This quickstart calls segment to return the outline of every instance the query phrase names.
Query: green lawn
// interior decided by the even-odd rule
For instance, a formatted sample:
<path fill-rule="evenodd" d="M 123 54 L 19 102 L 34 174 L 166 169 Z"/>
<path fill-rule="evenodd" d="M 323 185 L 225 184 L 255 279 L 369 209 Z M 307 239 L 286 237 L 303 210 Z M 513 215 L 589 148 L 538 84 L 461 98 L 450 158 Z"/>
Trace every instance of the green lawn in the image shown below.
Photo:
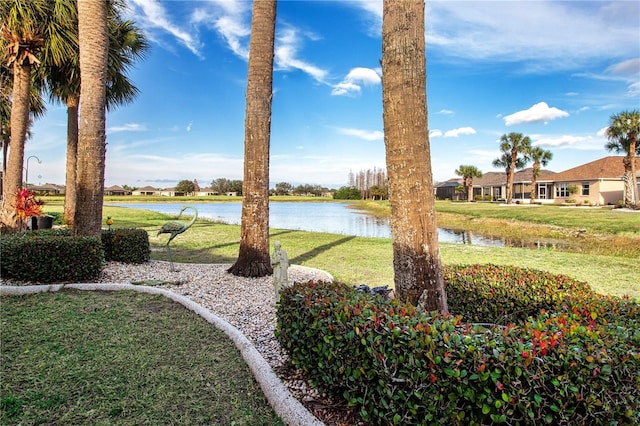
<path fill-rule="evenodd" d="M 488 203 L 437 203 L 438 212 L 461 217 L 471 225 L 488 218 L 499 222 L 490 222 L 493 228 L 499 228 L 507 222 L 521 229 L 526 226 L 534 230 L 552 228 L 554 232 L 578 244 L 576 253 L 550 249 L 500 248 L 441 243 L 441 257 L 445 264 L 494 263 L 529 267 L 570 276 L 589 283 L 597 292 L 621 296 L 625 294 L 640 299 L 640 272 L 637 257 L 632 255 L 634 250 L 640 251 L 640 213 L 625 213 L 602 209 L 565 209 L 555 206 L 529 207 L 503 207 Z M 292 263 L 323 269 L 333 274 L 336 279 L 350 284 L 393 285 L 392 247 L 389 239 L 364 238 L 343 235 L 271 229 L 271 241 L 280 240 Z M 239 251 L 240 226 L 198 220 L 194 226 L 171 243 L 173 260 L 177 262 L 200 263 L 234 263 Z M 167 235 L 156 236 L 157 230 L 170 216 L 148 211 L 116 207 L 104 207 L 104 217 L 111 216 L 115 221 L 114 227 L 147 229 L 153 249 L 152 258 L 166 260 L 164 248 Z M 45 205 L 45 210 L 62 212 L 61 198 Z M 603 249 L 621 240 L 619 245 L 629 250 L 617 255 L 614 249 Z M 586 229 L 590 237 L 573 235 L 574 229 Z M 384 212 L 386 202 L 376 202 L 375 206 Z M 367 209 L 367 202 L 355 204 L 360 208 Z M 600 248 L 594 253 L 590 250 L 594 245 Z M 533 222 L 523 221 L 531 214 Z M 545 224 L 536 223 L 543 220 Z"/>

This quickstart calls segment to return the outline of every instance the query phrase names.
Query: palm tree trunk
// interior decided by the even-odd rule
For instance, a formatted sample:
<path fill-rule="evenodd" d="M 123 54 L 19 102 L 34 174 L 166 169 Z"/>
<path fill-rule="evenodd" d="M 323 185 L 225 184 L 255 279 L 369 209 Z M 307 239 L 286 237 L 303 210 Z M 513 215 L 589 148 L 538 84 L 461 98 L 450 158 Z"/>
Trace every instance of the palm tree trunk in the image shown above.
<path fill-rule="evenodd" d="M 243 196 L 241 222 L 241 238 L 238 258 L 228 271 L 234 275 L 249 277 L 260 277 L 273 274 L 269 253 L 269 161 L 273 68 L 276 8 L 276 0 L 253 1 L 253 10 L 246 101 L 244 169 Z"/>
<path fill-rule="evenodd" d="M 635 204 L 640 202 L 640 194 L 638 194 L 638 189 L 636 169 L 635 160 L 635 154 L 637 147 L 637 136 L 630 141 L 628 156 L 629 156 L 631 181 L 630 182 L 631 190 L 631 194 L 630 201 Z"/>
<path fill-rule="evenodd" d="M 539 171 L 540 166 L 538 164 L 534 164 L 533 166 L 532 175 L 532 186 L 530 194 L 530 203 L 531 205 L 535 204 L 535 200 L 537 197 L 536 184 L 537 186 L 537 178 Z"/>
<path fill-rule="evenodd" d="M 391 213 L 395 291 L 398 298 L 428 310 L 437 310 L 445 314 L 448 310 L 439 253 L 427 120 L 425 44 L 424 33 L 424 0 L 383 0 L 382 52 L 383 115 Z"/>
<path fill-rule="evenodd" d="M 64 216 L 66 224 L 73 227 L 76 207 L 76 199 L 77 195 L 76 190 L 77 162 L 78 134 L 78 116 L 79 96 L 74 95 L 67 98 L 67 141 L 66 164 L 66 183 L 64 205 Z"/>
<path fill-rule="evenodd" d="M 3 177 L 2 222 L 11 229 L 16 229 L 17 225 L 14 215 L 14 207 L 16 200 L 17 190 L 23 186 L 24 149 L 29 120 L 30 104 L 31 72 L 32 66 L 26 61 L 22 66 L 16 61 L 13 68 L 14 74 L 14 79 L 12 95 L 11 120 L 11 140 L 7 168 Z"/>
<path fill-rule="evenodd" d="M 102 0 L 83 0 L 78 3 L 78 17 L 81 84 L 80 122 L 79 129 L 77 167 L 77 201 L 74 219 L 74 235 L 99 236 L 101 231 L 104 184 L 105 152 L 106 135 L 105 126 L 106 92 L 105 88 L 108 53 L 107 4 Z"/>
<path fill-rule="evenodd" d="M 512 168 L 507 169 L 507 173 L 506 194 L 506 200 L 507 204 L 511 204 L 513 195 L 512 196 L 513 190 L 514 170 L 513 166 Z"/>

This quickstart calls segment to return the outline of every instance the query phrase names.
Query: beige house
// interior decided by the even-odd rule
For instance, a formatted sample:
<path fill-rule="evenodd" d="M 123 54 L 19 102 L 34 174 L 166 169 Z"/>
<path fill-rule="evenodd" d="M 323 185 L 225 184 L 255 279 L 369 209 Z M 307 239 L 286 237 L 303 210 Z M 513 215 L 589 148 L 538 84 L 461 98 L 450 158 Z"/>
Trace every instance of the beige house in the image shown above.
<path fill-rule="evenodd" d="M 160 190 L 156 188 L 149 186 L 144 186 L 146 187 L 139 188 L 133 191 L 132 190 L 132 195 L 143 196 L 147 196 L 160 195 Z"/>
<path fill-rule="evenodd" d="M 568 200 L 580 204 L 604 205 L 613 204 L 623 199 L 624 184 L 623 177 L 624 173 L 623 156 L 609 156 L 557 173 L 547 170 L 541 170 L 536 183 L 536 188 L 532 188 L 532 168 L 528 168 L 515 173 L 513 185 L 513 202 L 529 203 L 531 191 L 535 191 L 535 202 L 553 204 L 563 204 Z M 484 174 L 482 178 L 474 178 L 473 183 L 474 198 L 481 196 L 490 196 L 492 200 L 504 200 L 506 196 L 506 174 L 502 172 L 489 172 Z M 636 170 L 640 171 L 640 158 L 636 158 Z M 573 188 L 577 189 L 577 194 L 570 194 Z"/>
<path fill-rule="evenodd" d="M 126 190 L 121 187 L 117 185 L 115 185 L 108 187 L 104 188 L 104 195 L 118 196 L 127 195 L 131 195 L 133 191 Z"/>
<path fill-rule="evenodd" d="M 624 185 L 623 177 L 624 173 L 623 156 L 609 156 L 559 173 L 554 176 L 554 194 L 556 203 L 563 202 L 567 199 L 573 199 L 577 203 L 583 203 L 588 202 L 595 205 L 601 205 L 614 204 L 618 201 L 623 199 Z M 569 194 L 569 188 L 574 185 L 579 191 L 575 194 Z M 640 172 L 640 158 L 635 158 L 636 170 Z"/>

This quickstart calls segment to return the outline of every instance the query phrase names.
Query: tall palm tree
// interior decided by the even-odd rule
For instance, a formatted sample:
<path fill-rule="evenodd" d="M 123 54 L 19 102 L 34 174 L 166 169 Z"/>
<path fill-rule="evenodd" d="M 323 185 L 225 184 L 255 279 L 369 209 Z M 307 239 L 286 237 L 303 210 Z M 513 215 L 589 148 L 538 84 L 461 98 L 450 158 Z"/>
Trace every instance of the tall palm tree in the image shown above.
<path fill-rule="evenodd" d="M 529 160 L 527 154 L 531 147 L 531 142 L 530 138 L 519 133 L 512 132 L 512 133 L 502 135 L 501 140 L 500 149 L 503 155 L 493 161 L 493 167 L 504 167 L 507 175 L 506 194 L 507 204 L 511 204 L 512 200 L 513 184 L 515 170 L 525 167 Z"/>
<path fill-rule="evenodd" d="M 398 298 L 431 311 L 448 312 L 448 308 L 439 253 L 427 119 L 424 0 L 383 0 L 382 51 L 383 116 L 391 214 L 390 222 L 392 234 L 395 290 Z"/>
<path fill-rule="evenodd" d="M 56 3 L 45 0 L 34 0 L 25 2 L 16 0 L 0 1 L 0 35 L 3 51 L 0 56 L 8 66 L 12 67 L 13 75 L 11 98 L 10 125 L 11 147 L 9 151 L 6 169 L 3 178 L 2 210 L 0 214 L 2 222 L 10 228 L 16 228 L 17 224 L 13 218 L 13 206 L 15 202 L 17 189 L 23 186 L 22 178 L 24 158 L 24 148 L 30 121 L 32 85 L 32 69 L 40 63 L 38 56 L 45 43 L 45 35 L 49 24 L 54 13 L 53 7 Z"/>
<path fill-rule="evenodd" d="M 623 162 L 625 171 L 624 178 L 625 186 L 624 195 L 624 201 L 625 205 L 638 203 L 640 200 L 637 192 L 638 190 L 636 177 L 635 160 L 635 156 L 640 154 L 640 145 L 638 142 L 638 135 L 640 132 L 640 111 L 636 110 L 626 111 L 611 116 L 607 134 L 609 141 L 604 147 L 609 151 L 614 151 L 617 153 L 626 152 Z"/>
<path fill-rule="evenodd" d="M 107 69 L 109 49 L 109 37 L 107 7 L 105 0 L 83 0 L 78 2 L 78 32 L 80 75 L 82 79 L 80 94 L 80 116 L 82 123 L 79 129 L 77 167 L 77 202 L 74 220 L 74 235 L 99 236 L 101 231 L 104 184 L 106 133 L 105 126 Z"/>
<path fill-rule="evenodd" d="M 467 193 L 467 198 L 469 202 L 473 201 L 473 178 L 478 178 L 482 177 L 482 173 L 476 166 L 470 165 L 462 165 L 454 172 L 459 176 L 463 176 L 463 185 L 465 186 Z"/>
<path fill-rule="evenodd" d="M 532 147 L 529 152 L 528 155 L 533 163 L 532 178 L 532 186 L 530 194 L 530 204 L 534 204 L 536 199 L 537 191 L 537 179 L 540 175 L 541 166 L 545 166 L 552 160 L 553 156 L 552 152 L 544 149 L 540 147 Z"/>
<path fill-rule="evenodd" d="M 241 220 L 241 236 L 238 260 L 227 270 L 236 276 L 257 277 L 273 274 L 269 253 L 269 158 L 272 100 L 272 88 L 275 30 L 276 12 L 276 0 L 261 0 L 253 2 L 247 89 L 246 97 L 245 138 L 243 196 Z"/>
<path fill-rule="evenodd" d="M 107 109 L 133 101 L 139 92 L 132 82 L 127 78 L 126 73 L 137 59 L 142 58 L 148 49 L 149 45 L 141 31 L 130 21 L 121 19 L 119 5 L 114 2 L 109 2 L 108 18 L 109 22 L 109 53 L 106 92 Z M 44 69 L 52 100 L 63 102 L 67 108 L 67 144 L 66 167 L 66 186 L 64 208 L 64 217 L 67 224 L 72 226 L 75 212 L 76 200 L 76 174 L 78 134 L 78 109 L 80 102 L 80 80 L 79 57 L 77 53 L 68 56 L 66 62 L 60 66 L 45 63 Z"/>

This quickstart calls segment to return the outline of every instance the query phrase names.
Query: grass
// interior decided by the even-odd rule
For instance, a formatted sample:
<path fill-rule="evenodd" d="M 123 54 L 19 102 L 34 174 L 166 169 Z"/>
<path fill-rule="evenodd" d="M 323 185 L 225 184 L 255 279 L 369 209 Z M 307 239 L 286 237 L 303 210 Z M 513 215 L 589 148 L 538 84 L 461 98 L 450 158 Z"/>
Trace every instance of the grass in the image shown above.
<path fill-rule="evenodd" d="M 567 252 L 551 248 L 535 250 L 524 248 L 500 247 L 484 247 L 447 243 L 440 243 L 441 257 L 445 264 L 495 263 L 528 267 L 566 275 L 589 283 L 598 293 L 640 298 L 640 273 L 637 266 L 639 256 L 618 255 L 613 249 L 592 253 L 588 250 L 580 251 L 588 238 L 572 236 L 559 241 L 569 240 L 578 244 L 573 248 L 579 252 Z M 390 239 L 366 238 L 334 234 L 287 230 L 271 229 L 270 236 L 272 241 L 279 240 L 292 263 L 326 270 L 338 280 L 350 284 L 393 285 L 392 247 Z M 510 212 L 520 219 L 525 212 L 534 212 L 540 217 L 546 210 L 548 226 L 553 226 L 557 233 L 565 236 L 571 234 L 572 230 L 589 224 L 594 213 L 600 217 L 612 215 L 622 222 L 629 236 L 615 236 L 618 225 L 597 225 L 604 233 L 596 239 L 605 247 L 617 238 L 630 239 L 629 247 L 640 251 L 640 214 L 578 209 L 568 212 L 555 206 L 532 207 L 503 207 L 482 203 L 455 203 L 437 202 L 437 210 L 448 208 L 447 204 L 454 205 L 457 213 L 450 213 L 459 217 L 478 206 L 490 216 Z M 234 263 L 239 252 L 240 226 L 198 220 L 194 226 L 171 243 L 173 260 L 177 262 L 196 263 Z M 114 228 L 144 228 L 149 232 L 153 259 L 166 260 L 166 234 L 156 238 L 156 230 L 172 217 L 155 212 L 119 207 L 105 207 L 103 217 L 110 216 L 115 220 Z M 63 205 L 59 203 L 46 203 L 45 210 L 61 211 Z M 536 223 L 518 221 L 519 229 L 536 229 Z M 491 222 L 494 230 L 503 227 L 505 219 L 500 222 Z M 368 209 L 367 203 L 355 203 L 356 208 Z M 384 211 L 384 203 L 376 202 L 376 206 Z M 565 223 L 569 227 L 562 227 L 558 223 Z M 473 220 L 464 219 L 472 223 L 482 219 Z"/>
<path fill-rule="evenodd" d="M 3 297 L 0 315 L 2 349 L 0 411 L 0 424 L 71 424 L 118 425 L 165 424 L 283 425 L 268 403 L 238 351 L 224 334 L 202 318 L 178 304 L 163 297 L 132 292 L 94 292 L 66 290 L 58 293 L 41 293 L 36 295 Z"/>

